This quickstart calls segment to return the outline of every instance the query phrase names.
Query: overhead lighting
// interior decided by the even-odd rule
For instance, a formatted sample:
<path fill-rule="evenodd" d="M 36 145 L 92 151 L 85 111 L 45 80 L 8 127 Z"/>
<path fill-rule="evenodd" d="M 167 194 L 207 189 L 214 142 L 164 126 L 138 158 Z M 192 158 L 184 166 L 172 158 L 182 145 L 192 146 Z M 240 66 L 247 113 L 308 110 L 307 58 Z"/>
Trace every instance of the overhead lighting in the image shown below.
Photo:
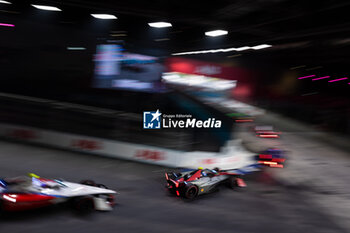
<path fill-rule="evenodd" d="M 127 31 L 110 31 L 110 33 L 127 33 Z"/>
<path fill-rule="evenodd" d="M 268 48 L 273 46 L 267 44 L 263 44 L 261 45 L 260 45 L 252 47 L 251 48 L 255 50 L 263 49 Z"/>
<path fill-rule="evenodd" d="M 167 41 L 171 39 L 168 38 L 159 38 L 161 39 L 156 39 L 153 41 L 159 42 L 163 41 Z"/>
<path fill-rule="evenodd" d="M 86 48 L 84 47 L 67 47 L 67 50 L 86 50 Z"/>
<path fill-rule="evenodd" d="M 37 5 L 32 4 L 30 5 L 36 8 L 41 10 L 54 11 L 62 11 L 61 9 L 53 6 Z"/>
<path fill-rule="evenodd" d="M 245 46 L 237 48 L 233 48 L 217 49 L 205 50 L 191 51 L 187 52 L 173 53 L 172 55 L 176 56 L 179 55 L 187 55 L 198 54 L 215 53 L 223 52 L 240 51 L 247 50 L 257 48 L 261 49 L 264 48 L 272 47 L 270 44 L 268 47 L 261 45 L 256 45 L 258 46 L 248 47 L 250 46 Z"/>
<path fill-rule="evenodd" d="M 123 37 L 127 36 L 127 34 L 121 33 L 119 34 L 110 34 L 110 36 L 115 37 Z"/>
<path fill-rule="evenodd" d="M 12 4 L 12 3 L 7 1 L 1 0 L 0 1 L 0 3 L 7 4 Z"/>
<path fill-rule="evenodd" d="M 240 47 L 235 49 L 235 51 L 242 51 L 247 50 L 252 48 L 248 46 L 243 46 L 245 47 Z"/>
<path fill-rule="evenodd" d="M 303 68 L 307 66 L 303 65 L 298 65 L 300 66 L 291 67 L 290 70 L 293 70 Z"/>
<path fill-rule="evenodd" d="M 215 31 L 211 31 L 205 32 L 205 35 L 208 36 L 215 37 L 224 35 L 228 34 L 228 31 L 222 30 L 213 30 Z"/>
<path fill-rule="evenodd" d="M 118 18 L 114 15 L 108 14 L 91 14 L 91 16 L 95 17 L 93 18 L 102 19 L 116 19 Z"/>
<path fill-rule="evenodd" d="M 310 68 L 304 70 L 308 71 L 315 70 L 323 68 L 322 66 L 317 66 L 315 67 Z"/>
<path fill-rule="evenodd" d="M 147 24 L 151 27 L 160 28 L 172 27 L 172 24 L 167 22 L 155 22 L 151 23 L 149 23 Z"/>
<path fill-rule="evenodd" d="M 14 24 L 0 23 L 0 26 L 11 27 L 15 27 L 15 25 Z"/>

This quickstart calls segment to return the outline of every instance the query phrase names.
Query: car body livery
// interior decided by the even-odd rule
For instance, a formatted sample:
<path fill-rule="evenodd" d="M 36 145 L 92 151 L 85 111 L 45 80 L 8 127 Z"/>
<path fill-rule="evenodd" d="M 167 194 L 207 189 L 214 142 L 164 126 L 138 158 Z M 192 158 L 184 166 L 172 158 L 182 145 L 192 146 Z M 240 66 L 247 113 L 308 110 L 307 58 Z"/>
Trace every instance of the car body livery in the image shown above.
<path fill-rule="evenodd" d="M 91 181 L 85 181 L 81 183 L 74 183 L 66 181 L 54 179 L 48 179 L 42 178 L 33 174 L 31 175 L 12 178 L 0 179 L 0 211 L 7 212 L 20 211 L 34 209 L 64 202 L 69 202 L 72 208 L 76 210 L 80 213 L 89 212 L 94 209 L 104 211 L 109 211 L 113 209 L 115 191 L 108 189 L 103 185 L 97 185 Z"/>
<path fill-rule="evenodd" d="M 270 167 L 283 168 L 285 165 L 286 158 L 285 151 L 281 150 L 282 149 L 270 148 L 263 152 L 258 155 L 257 158 L 259 164 L 265 165 Z"/>
<path fill-rule="evenodd" d="M 244 181 L 240 178 L 240 174 L 235 172 L 234 170 L 222 171 L 218 169 L 206 169 L 198 168 L 200 169 L 180 172 L 178 173 L 173 172 L 169 172 L 165 173 L 167 183 L 166 187 L 171 193 L 184 197 L 188 199 L 193 199 L 199 195 L 215 191 L 220 184 L 227 184 L 230 188 L 241 187 L 245 187 L 246 185 Z"/>

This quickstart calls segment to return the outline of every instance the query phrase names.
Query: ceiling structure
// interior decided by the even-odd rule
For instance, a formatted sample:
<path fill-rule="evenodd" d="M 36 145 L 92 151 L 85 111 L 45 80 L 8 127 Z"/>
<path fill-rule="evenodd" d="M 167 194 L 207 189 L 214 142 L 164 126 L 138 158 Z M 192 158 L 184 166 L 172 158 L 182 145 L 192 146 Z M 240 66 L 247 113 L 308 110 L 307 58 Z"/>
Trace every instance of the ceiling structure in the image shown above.
<path fill-rule="evenodd" d="M 60 7 L 63 11 L 56 14 L 55 22 L 71 28 L 82 28 L 86 30 L 97 31 L 99 36 L 105 38 L 125 41 L 128 46 L 155 48 L 162 51 L 161 55 L 191 51 L 246 46 L 254 46 L 262 44 L 270 44 L 274 46 L 265 50 L 221 53 L 215 54 L 189 55 L 188 57 L 201 57 L 205 59 L 242 59 L 253 54 L 262 58 L 268 57 L 277 60 L 287 66 L 293 67 L 298 65 L 321 66 L 328 64 L 336 66 L 348 64 L 349 59 L 350 35 L 350 22 L 347 15 L 350 9 L 350 1 L 306 1 L 284 0 L 218 0 L 214 1 L 192 0 L 176 0 L 171 1 L 159 0 L 136 1 L 136 0 L 121 1 L 109 0 L 46 0 L 42 1 L 10 0 L 13 4 L 4 6 L 0 3 L 0 17 L 24 17 L 30 18 L 34 10 L 29 4 L 40 4 Z M 92 13 L 104 13 L 116 15 L 119 19 L 106 22 L 99 22 L 93 25 L 99 29 L 91 27 Z M 173 27 L 164 29 L 150 28 L 147 23 L 156 21 L 164 21 L 172 23 Z M 223 29 L 228 31 L 228 35 L 212 38 L 204 35 L 205 31 Z"/>

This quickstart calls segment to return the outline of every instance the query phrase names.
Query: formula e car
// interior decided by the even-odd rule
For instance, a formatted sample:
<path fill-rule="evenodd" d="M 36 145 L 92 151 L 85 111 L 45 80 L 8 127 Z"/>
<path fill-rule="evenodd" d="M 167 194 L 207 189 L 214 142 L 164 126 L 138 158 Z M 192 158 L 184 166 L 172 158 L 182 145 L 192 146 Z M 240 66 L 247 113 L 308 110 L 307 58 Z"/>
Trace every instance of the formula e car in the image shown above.
<path fill-rule="evenodd" d="M 275 148 L 271 148 L 261 153 L 257 156 L 258 163 L 264 165 L 271 167 L 283 168 L 285 166 L 286 158 L 285 151 Z"/>
<path fill-rule="evenodd" d="M 92 210 L 109 211 L 113 209 L 116 192 L 107 188 L 103 185 L 97 184 L 90 180 L 82 181 L 80 184 L 56 179 L 48 179 L 42 178 L 34 174 L 30 174 L 29 176 L 24 176 L 12 178 L 0 179 L 0 212 L 13 212 L 34 209 L 64 202 L 68 203 L 77 213 L 82 214 L 90 213 Z"/>
<path fill-rule="evenodd" d="M 177 173 L 175 172 L 166 172 L 165 175 L 167 183 L 166 188 L 173 194 L 192 200 L 198 196 L 203 194 L 212 192 L 217 189 L 218 185 L 225 184 L 229 187 L 233 189 L 237 187 L 246 187 L 245 182 L 240 178 L 240 174 L 237 173 L 233 170 L 221 171 L 217 168 L 213 169 L 214 170 L 200 168 L 196 170 L 189 170 L 182 172 Z"/>

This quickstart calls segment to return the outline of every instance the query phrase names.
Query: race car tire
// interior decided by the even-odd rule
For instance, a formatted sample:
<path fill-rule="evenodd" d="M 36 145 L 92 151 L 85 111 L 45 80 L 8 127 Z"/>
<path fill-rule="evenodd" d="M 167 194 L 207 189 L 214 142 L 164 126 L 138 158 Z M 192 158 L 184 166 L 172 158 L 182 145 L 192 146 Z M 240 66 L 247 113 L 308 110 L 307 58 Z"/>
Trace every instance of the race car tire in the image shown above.
<path fill-rule="evenodd" d="M 92 186 L 97 186 L 95 182 L 92 180 L 84 180 L 80 181 L 80 185 L 81 184 Z"/>
<path fill-rule="evenodd" d="M 115 200 L 115 196 L 111 194 L 98 194 L 100 195 L 96 195 L 96 197 L 101 198 L 103 198 L 109 205 L 110 206 L 113 208 L 116 204 Z"/>
<path fill-rule="evenodd" d="M 94 209 L 94 203 L 92 198 L 90 197 L 84 196 L 86 197 L 78 197 L 73 199 L 72 203 L 72 207 L 75 212 L 80 215 L 86 215 L 91 213 Z"/>
<path fill-rule="evenodd" d="M 229 176 L 228 182 L 229 183 L 227 183 L 229 188 L 234 189 L 238 186 L 237 183 L 236 177 L 232 176 L 230 178 Z"/>
<path fill-rule="evenodd" d="M 185 197 L 186 198 L 190 200 L 193 200 L 198 194 L 198 187 L 194 185 L 190 185 L 192 186 L 189 186 L 186 190 L 184 195 Z"/>
<path fill-rule="evenodd" d="M 166 186 L 165 186 L 168 191 L 168 192 L 170 195 L 174 195 L 176 193 L 176 189 L 174 188 L 169 188 Z"/>

